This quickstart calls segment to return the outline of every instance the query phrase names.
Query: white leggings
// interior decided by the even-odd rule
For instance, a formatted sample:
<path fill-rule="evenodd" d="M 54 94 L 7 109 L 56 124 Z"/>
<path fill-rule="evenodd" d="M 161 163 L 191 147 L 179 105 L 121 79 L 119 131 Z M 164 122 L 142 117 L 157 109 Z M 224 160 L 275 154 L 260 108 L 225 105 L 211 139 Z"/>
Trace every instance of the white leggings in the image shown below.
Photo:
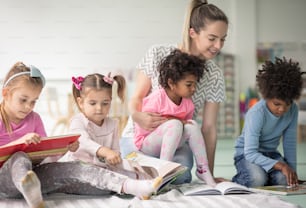
<path fill-rule="evenodd" d="M 195 121 L 189 120 L 190 123 L 184 124 L 180 121 L 176 119 L 172 119 L 167 121 L 159 126 L 144 139 L 142 146 L 140 150 L 144 153 L 156 157 L 158 157 L 165 160 L 172 161 L 176 150 L 181 146 L 187 142 L 192 150 L 197 166 L 206 167 L 208 164 L 206 150 L 204 140 L 202 134 L 198 125 Z"/>

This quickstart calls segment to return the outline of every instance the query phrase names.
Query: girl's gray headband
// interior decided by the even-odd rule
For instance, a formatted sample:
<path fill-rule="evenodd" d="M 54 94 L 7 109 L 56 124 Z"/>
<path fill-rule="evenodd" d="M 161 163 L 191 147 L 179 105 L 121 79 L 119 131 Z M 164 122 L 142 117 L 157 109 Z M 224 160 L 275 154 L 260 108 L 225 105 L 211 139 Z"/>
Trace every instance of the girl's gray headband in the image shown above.
<path fill-rule="evenodd" d="M 17 73 L 12 76 L 4 83 L 3 87 L 6 87 L 9 82 L 18 76 L 29 74 L 31 78 L 32 77 L 36 77 L 41 79 L 42 80 L 43 88 L 45 84 L 45 79 L 43 75 L 40 71 L 39 69 L 34 66 L 30 65 L 30 67 L 29 65 L 30 71 L 26 71 Z"/>

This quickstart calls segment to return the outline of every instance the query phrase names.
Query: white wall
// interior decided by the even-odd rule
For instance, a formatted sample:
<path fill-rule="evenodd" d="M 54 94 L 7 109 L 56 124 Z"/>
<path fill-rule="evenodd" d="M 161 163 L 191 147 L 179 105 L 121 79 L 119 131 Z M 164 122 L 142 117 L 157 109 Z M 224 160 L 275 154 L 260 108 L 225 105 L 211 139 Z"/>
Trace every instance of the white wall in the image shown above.
<path fill-rule="evenodd" d="M 272 46 L 275 50 L 274 56 L 291 58 L 299 62 L 303 71 L 306 71 L 306 11 L 305 13 L 306 5 L 306 0 L 259 0 L 257 3 L 257 36 L 258 42 L 263 43 L 263 45 L 267 45 L 269 47 L 269 43 L 274 43 L 274 46 Z"/>
<path fill-rule="evenodd" d="M 175 43 L 180 42 L 183 18 L 187 1 L 183 0 L 95 0 L 26 0 L 0 0 L 0 60 L 1 80 L 10 67 L 17 61 L 22 61 L 27 64 L 32 64 L 41 69 L 47 79 L 47 88 L 53 87 L 58 88 L 56 94 L 59 110 L 54 100 L 51 107 L 54 117 L 50 115 L 48 106 L 49 101 L 45 88 L 35 109 L 43 118 L 49 134 L 57 120 L 63 120 L 67 115 L 67 94 L 71 92 L 70 76 L 84 75 L 95 72 L 106 73 L 110 71 L 121 73 L 127 78 L 130 83 L 136 65 L 144 55 L 145 51 L 153 44 L 160 43 Z"/>
<path fill-rule="evenodd" d="M 78 0 L 54 0 L 50 1 L 44 0 L 0 0 L 0 69 L 4 72 L 14 63 L 19 60 L 36 65 L 41 68 L 49 79 L 69 79 L 72 74 L 81 74 L 101 71 L 133 69 L 149 46 L 156 43 L 176 43 L 180 41 L 184 13 L 188 0 L 90 0 L 86 1 Z M 228 37 L 223 51 L 235 54 L 237 58 L 237 63 L 239 75 L 239 83 L 242 90 L 254 83 L 254 76 L 257 70 L 255 49 L 257 42 L 277 42 L 306 43 L 306 0 L 211 0 L 210 2 L 220 7 L 228 16 L 230 21 Z M 297 55 L 299 59 L 303 59 L 304 55 Z M 300 51 L 305 51 L 305 43 Z M 68 75 L 63 74 L 64 70 Z"/>
<path fill-rule="evenodd" d="M 257 8 L 257 28 L 258 26 L 257 34 L 257 38 L 259 42 L 264 42 L 301 41 L 306 41 L 306 1 L 304 0 L 256 0 Z"/>
<path fill-rule="evenodd" d="M 254 85 L 255 81 L 256 67 L 256 46 L 257 42 L 256 33 L 256 0 L 232 0 L 232 19 L 234 26 L 233 40 L 234 40 L 232 51 L 235 54 L 237 71 L 236 75 L 239 82 L 239 91 L 242 92 L 249 87 Z"/>
<path fill-rule="evenodd" d="M 226 5 L 228 8 L 228 15 L 233 25 L 231 30 L 232 40 L 230 46 L 230 52 L 236 55 L 237 61 L 237 68 L 240 91 L 245 91 L 247 87 L 255 87 L 255 76 L 259 67 L 257 65 L 256 48 L 258 43 L 263 43 L 268 45 L 272 43 L 284 43 L 278 45 L 278 54 L 276 55 L 292 58 L 300 63 L 303 70 L 306 71 L 306 0 L 240 0 L 222 1 L 220 0 L 221 9 L 225 2 L 230 2 L 230 5 Z"/>
<path fill-rule="evenodd" d="M 48 79 L 69 79 L 71 75 L 112 70 L 124 70 L 134 68 L 146 51 L 152 44 L 167 43 L 180 43 L 184 16 L 188 0 L 114 0 L 110 1 L 104 0 L 54 0 L 50 1 L 44 0 L 0 0 L 0 26 L 1 30 L 0 37 L 0 69 L 5 71 L 18 60 L 35 65 L 42 69 Z M 220 0 L 210 1 L 217 5 L 228 14 L 230 21 L 229 33 L 224 51 L 230 53 L 233 46 L 231 41 L 234 22 L 232 22 L 230 1 Z M 61 73 L 67 71 L 67 75 Z"/>
<path fill-rule="evenodd" d="M 0 0 L 0 70 L 6 70 L 14 63 L 19 60 L 36 65 L 43 70 L 48 79 L 58 79 L 70 78 L 72 74 L 84 74 L 103 70 L 126 69 L 133 68 L 142 57 L 150 45 L 157 43 L 174 43 L 179 42 L 182 28 L 183 16 L 185 10 L 186 0 L 111 0 L 53 0 L 49 1 L 45 0 Z M 62 73 L 67 71 L 67 75 Z"/>

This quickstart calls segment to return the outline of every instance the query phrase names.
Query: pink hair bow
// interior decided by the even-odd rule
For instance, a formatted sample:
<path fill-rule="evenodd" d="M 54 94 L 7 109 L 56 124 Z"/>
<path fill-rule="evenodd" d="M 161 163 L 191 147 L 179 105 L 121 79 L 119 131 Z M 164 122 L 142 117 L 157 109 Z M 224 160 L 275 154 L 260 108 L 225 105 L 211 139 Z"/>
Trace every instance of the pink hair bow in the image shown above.
<path fill-rule="evenodd" d="M 111 73 L 109 73 L 108 76 L 104 76 L 103 79 L 105 82 L 111 85 L 113 84 L 114 80 L 111 76 Z"/>
<path fill-rule="evenodd" d="M 84 78 L 80 76 L 78 77 L 72 77 L 72 81 L 75 87 L 79 90 L 81 90 L 81 85 L 84 80 Z"/>

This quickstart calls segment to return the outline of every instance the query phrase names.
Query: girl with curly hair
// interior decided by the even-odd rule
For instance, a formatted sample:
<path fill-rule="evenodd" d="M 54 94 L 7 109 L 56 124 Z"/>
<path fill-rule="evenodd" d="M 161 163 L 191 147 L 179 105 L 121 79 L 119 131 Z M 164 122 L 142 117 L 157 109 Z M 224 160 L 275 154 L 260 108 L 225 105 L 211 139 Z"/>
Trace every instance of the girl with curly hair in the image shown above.
<path fill-rule="evenodd" d="M 295 102 L 301 95 L 303 81 L 302 76 L 305 72 L 302 73 L 298 63 L 291 60 L 276 58 L 274 64 L 271 60 L 265 62 L 262 69 L 258 71 L 256 78 L 258 88 L 263 98 L 246 113 L 245 122 L 241 135 L 237 139 L 235 145 L 235 154 L 234 158 L 237 174 L 233 177 L 233 181 L 249 187 L 254 187 L 268 185 L 281 185 L 296 186 L 298 183 L 298 177 L 296 171 L 296 149 L 297 129 L 298 107 Z M 283 148 L 283 157 L 278 149 L 281 140 Z"/>
<path fill-rule="evenodd" d="M 194 120 L 192 120 L 195 108 L 191 98 L 195 92 L 197 83 L 204 74 L 205 65 L 205 61 L 196 56 L 190 55 L 179 50 L 174 50 L 162 60 L 158 68 L 160 89 L 156 90 L 143 99 L 142 108 L 142 112 L 157 113 L 164 117 L 168 120 L 161 124 L 154 130 L 146 130 L 136 123 L 135 126 L 135 134 L 134 141 L 137 148 L 144 153 L 156 157 L 166 160 L 172 161 L 176 150 L 187 142 L 195 157 L 196 165 L 196 174 L 199 179 L 204 181 L 210 185 L 215 186 L 215 182 L 209 169 L 205 145 L 203 137 L 200 128 Z"/>

